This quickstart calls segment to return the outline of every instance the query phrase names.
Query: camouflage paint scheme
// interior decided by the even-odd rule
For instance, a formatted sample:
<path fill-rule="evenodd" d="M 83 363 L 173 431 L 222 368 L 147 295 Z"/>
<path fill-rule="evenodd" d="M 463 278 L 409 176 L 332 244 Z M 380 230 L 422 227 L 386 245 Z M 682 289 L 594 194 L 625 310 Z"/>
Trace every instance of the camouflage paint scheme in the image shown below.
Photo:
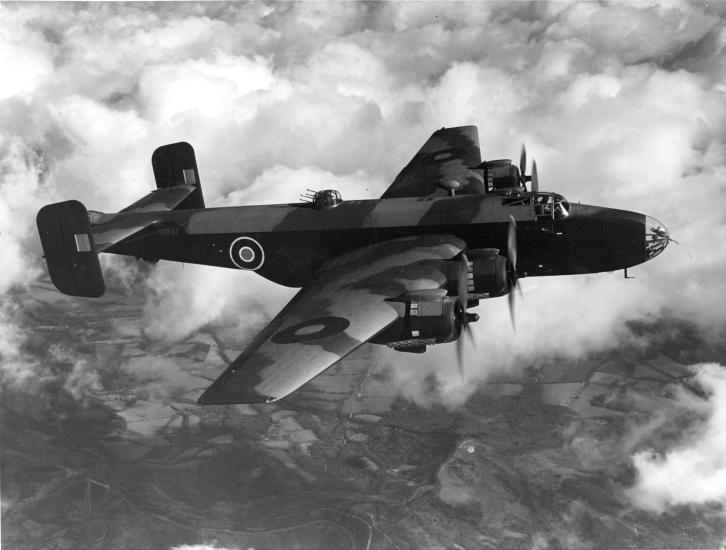
<path fill-rule="evenodd" d="M 304 287 L 205 393 L 199 402 L 227 403 L 252 402 L 284 397 L 323 371 L 370 339 L 398 318 L 396 304 L 385 299 L 398 297 L 408 291 L 438 288 L 447 282 L 441 272 L 422 265 L 425 260 L 451 259 L 464 249 L 465 243 L 456 237 L 445 235 L 427 235 L 419 237 L 408 237 L 371 245 L 340 256 L 321 269 L 313 281 Z M 379 277 L 392 272 L 396 274 L 392 277 Z"/>
<path fill-rule="evenodd" d="M 384 330 L 403 315 L 399 298 L 412 292 L 427 291 L 452 296 L 456 291 L 447 262 L 458 262 L 462 252 L 483 249 L 507 250 L 511 220 L 516 220 L 517 272 L 518 277 L 586 273 L 623 269 L 643 262 L 655 255 L 650 248 L 655 234 L 661 251 L 668 233 L 653 233 L 655 220 L 634 212 L 568 203 L 569 215 L 558 219 L 535 206 L 539 196 L 523 187 L 491 188 L 485 182 L 476 127 L 467 126 L 436 131 L 378 200 L 354 200 L 318 207 L 311 203 L 205 208 L 193 149 L 187 144 L 174 144 L 157 149 L 152 159 L 158 189 L 117 214 L 89 213 L 94 251 L 128 255 L 152 261 L 166 260 L 251 270 L 281 285 L 303 288 L 199 399 L 206 404 L 266 402 L 281 399 Z M 51 239 L 38 214 L 41 239 Z"/>

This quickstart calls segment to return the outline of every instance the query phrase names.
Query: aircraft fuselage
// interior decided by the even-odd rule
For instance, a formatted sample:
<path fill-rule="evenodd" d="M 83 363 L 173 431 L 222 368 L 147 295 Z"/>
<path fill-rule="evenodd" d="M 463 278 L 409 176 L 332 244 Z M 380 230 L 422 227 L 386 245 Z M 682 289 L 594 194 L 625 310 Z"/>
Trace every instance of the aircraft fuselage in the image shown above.
<path fill-rule="evenodd" d="M 506 250 L 507 232 L 511 217 L 516 220 L 520 262 L 518 268 L 520 276 L 563 275 L 618 270 L 647 261 L 646 237 L 649 219 L 643 214 L 588 205 L 569 204 L 569 215 L 560 219 L 536 214 L 534 205 L 510 200 L 499 194 L 428 198 L 412 198 L 344 201 L 334 207 L 318 209 L 307 203 L 245 206 L 169 211 L 158 214 L 158 222 L 132 239 L 112 246 L 107 252 L 134 256 L 154 261 L 159 259 L 251 270 L 279 284 L 294 287 L 302 287 L 325 262 L 349 251 L 380 242 L 407 236 L 427 234 L 450 234 L 465 240 L 469 249 L 492 248 Z M 146 216 L 138 213 L 120 213 L 115 216 Z"/>

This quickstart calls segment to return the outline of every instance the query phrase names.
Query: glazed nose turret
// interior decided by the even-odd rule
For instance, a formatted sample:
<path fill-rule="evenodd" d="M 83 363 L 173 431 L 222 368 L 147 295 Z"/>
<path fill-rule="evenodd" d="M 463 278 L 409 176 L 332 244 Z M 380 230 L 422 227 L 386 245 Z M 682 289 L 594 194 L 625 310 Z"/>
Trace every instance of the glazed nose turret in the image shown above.
<path fill-rule="evenodd" d="M 671 240 L 668 232 L 664 225 L 656 219 L 649 216 L 645 216 L 645 245 L 646 261 L 652 259 L 663 251 Z"/>

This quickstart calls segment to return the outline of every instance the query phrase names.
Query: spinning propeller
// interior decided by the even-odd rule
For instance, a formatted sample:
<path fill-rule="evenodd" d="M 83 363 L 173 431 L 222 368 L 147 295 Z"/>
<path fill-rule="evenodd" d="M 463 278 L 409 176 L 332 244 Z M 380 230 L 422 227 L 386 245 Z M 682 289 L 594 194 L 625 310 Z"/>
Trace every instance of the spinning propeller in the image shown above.
<path fill-rule="evenodd" d="M 465 252 L 462 251 L 460 257 L 459 270 L 457 282 L 457 307 L 456 309 L 457 319 L 461 327 L 461 331 L 457 343 L 457 359 L 460 375 L 462 379 L 464 375 L 463 368 L 463 361 L 464 335 L 469 340 L 474 348 L 476 347 L 470 324 L 479 320 L 479 315 L 474 313 L 468 313 L 466 310 L 469 299 L 469 291 L 468 276 L 470 269 L 470 264 Z"/>
<path fill-rule="evenodd" d="M 472 347 L 476 348 L 474 337 L 469 323 L 479 321 L 479 314 L 469 313 L 465 310 L 469 301 L 469 292 L 468 275 L 470 271 L 470 265 L 467 255 L 462 250 L 460 257 L 457 285 L 457 303 L 456 311 L 457 321 L 461 327 L 459 337 L 457 341 L 457 361 L 461 378 L 464 378 L 463 361 L 463 355 L 466 339 L 471 343 Z M 512 324 L 515 329 L 515 290 L 522 297 L 522 290 L 518 283 L 517 264 L 517 225 L 514 217 L 510 215 L 507 237 L 507 271 L 508 301 Z M 536 167 L 533 167 L 533 179 L 536 178 Z"/>
<path fill-rule="evenodd" d="M 456 315 L 461 327 L 460 335 L 457 341 L 457 360 L 460 374 L 463 380 L 463 353 L 465 344 L 464 338 L 468 339 L 475 348 L 475 343 L 470 323 L 479 320 L 479 315 L 471 313 L 467 313 L 466 309 L 469 301 L 469 294 L 468 277 L 470 266 L 466 253 L 462 252 L 460 256 L 460 264 L 457 283 L 457 304 Z M 514 217 L 510 215 L 510 222 L 508 226 L 507 241 L 507 254 L 508 264 L 507 269 L 508 303 L 513 327 L 516 331 L 515 312 L 515 291 L 522 297 L 522 290 L 518 283 L 517 262 L 517 225 Z M 527 181 L 531 183 L 530 190 L 535 195 L 538 191 L 538 179 L 536 162 L 533 158 L 531 175 L 526 175 L 527 156 L 525 146 L 522 146 L 519 165 L 520 181 L 525 190 Z"/>
<path fill-rule="evenodd" d="M 515 307 L 514 309 L 515 298 L 514 291 L 517 290 L 522 299 L 522 292 L 521 288 L 518 284 L 517 263 L 517 236 L 516 232 L 517 226 L 514 216 L 510 215 L 510 222 L 508 227 L 507 244 L 507 256 L 509 263 L 507 271 L 508 285 L 510 291 L 508 295 L 508 300 L 512 325 L 516 330 L 515 319 Z M 536 170 L 532 172 L 536 179 Z"/>
<path fill-rule="evenodd" d="M 527 161 L 525 145 L 523 143 L 521 150 L 519 167 L 520 175 L 520 179 L 522 186 L 526 188 L 526 183 L 531 181 L 531 187 L 530 191 L 535 194 L 538 192 L 538 183 L 536 162 L 533 158 L 532 167 L 532 172 L 529 176 L 525 174 Z"/>

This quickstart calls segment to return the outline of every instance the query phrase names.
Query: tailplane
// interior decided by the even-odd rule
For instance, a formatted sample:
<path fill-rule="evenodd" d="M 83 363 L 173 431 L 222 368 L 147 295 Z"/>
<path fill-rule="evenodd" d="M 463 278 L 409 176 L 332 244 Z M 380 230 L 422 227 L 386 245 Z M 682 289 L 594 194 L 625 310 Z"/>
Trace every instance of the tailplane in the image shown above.
<path fill-rule="evenodd" d="M 205 207 L 194 149 L 186 141 L 157 147 L 152 156 L 152 163 L 157 189 L 117 213 L 88 212 L 84 205 L 74 200 L 47 205 L 40 210 L 36 220 L 46 261 L 52 282 L 63 293 L 74 296 L 99 297 L 106 291 L 97 253 L 113 250 L 114 246 L 133 236 L 137 240 L 144 237 L 138 234 L 146 229 L 168 223 L 170 211 L 178 209 L 201 209 Z"/>
<path fill-rule="evenodd" d="M 101 297 L 105 292 L 105 285 L 97 253 L 95 249 L 94 236 L 85 206 L 78 201 L 72 200 L 44 206 L 39 212 L 36 220 L 43 250 L 52 282 L 63 293 L 74 296 L 93 297 Z"/>

